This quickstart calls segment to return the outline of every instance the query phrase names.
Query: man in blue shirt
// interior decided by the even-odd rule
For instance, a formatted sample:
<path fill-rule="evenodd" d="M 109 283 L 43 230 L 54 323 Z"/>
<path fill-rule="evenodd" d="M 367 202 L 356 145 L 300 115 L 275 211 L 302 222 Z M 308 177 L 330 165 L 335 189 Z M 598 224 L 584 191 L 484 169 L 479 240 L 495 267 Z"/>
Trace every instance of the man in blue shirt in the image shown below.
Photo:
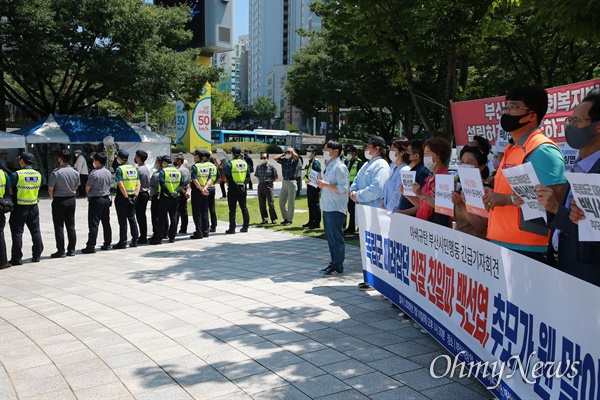
<path fill-rule="evenodd" d="M 324 151 L 324 158 L 328 163 L 323 180 L 317 178 L 316 183 L 321 190 L 321 198 L 320 207 L 323 213 L 324 228 L 329 247 L 331 257 L 331 261 L 328 267 L 322 270 L 325 277 L 333 277 L 343 274 L 343 264 L 345 257 L 345 244 L 343 231 L 346 221 L 349 179 L 349 173 L 347 168 L 340 158 L 342 147 L 341 143 L 334 141 L 329 141 L 325 144 Z"/>

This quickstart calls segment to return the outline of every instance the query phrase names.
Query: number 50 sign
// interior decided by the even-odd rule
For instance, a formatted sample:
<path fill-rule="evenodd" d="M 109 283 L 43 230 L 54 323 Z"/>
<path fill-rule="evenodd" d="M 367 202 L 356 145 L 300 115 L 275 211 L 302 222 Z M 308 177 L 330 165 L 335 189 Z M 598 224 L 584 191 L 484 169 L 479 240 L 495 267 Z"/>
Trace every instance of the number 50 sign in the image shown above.
<path fill-rule="evenodd" d="M 201 98 L 196 105 L 193 112 L 192 119 L 194 128 L 196 132 L 202 139 L 208 143 L 211 143 L 211 100 L 210 95 Z"/>

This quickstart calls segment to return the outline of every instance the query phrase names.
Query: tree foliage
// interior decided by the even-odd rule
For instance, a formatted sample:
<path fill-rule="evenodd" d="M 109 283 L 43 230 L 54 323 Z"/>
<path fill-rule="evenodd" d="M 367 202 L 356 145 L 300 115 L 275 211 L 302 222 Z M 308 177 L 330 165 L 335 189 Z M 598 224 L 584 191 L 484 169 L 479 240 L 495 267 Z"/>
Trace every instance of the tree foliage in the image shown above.
<path fill-rule="evenodd" d="M 253 104 L 253 109 L 256 116 L 260 119 L 264 121 L 269 120 L 274 117 L 274 116 L 277 111 L 277 107 L 270 98 L 265 96 L 261 96 L 256 98 Z"/>
<path fill-rule="evenodd" d="M 7 100 L 17 105 L 34 118 L 51 113 L 78 114 L 102 100 L 112 100 L 130 111 L 143 110 L 150 111 L 158 109 L 174 98 L 182 98 L 189 102 L 198 100 L 204 83 L 218 80 L 219 70 L 202 66 L 195 62 L 199 52 L 195 51 L 176 52 L 174 48 L 191 41 L 191 32 L 184 30 L 189 17 L 188 7 L 163 8 L 150 5 L 140 0 L 12 0 L 1 2 L 0 11 L 2 27 L 2 47 L 1 68 L 7 74 L 3 84 Z"/>
<path fill-rule="evenodd" d="M 216 127 L 220 127 L 222 122 L 232 121 L 242 113 L 234 102 L 233 97 L 229 91 L 220 91 L 214 86 L 211 91 L 211 103 L 212 120 Z"/>

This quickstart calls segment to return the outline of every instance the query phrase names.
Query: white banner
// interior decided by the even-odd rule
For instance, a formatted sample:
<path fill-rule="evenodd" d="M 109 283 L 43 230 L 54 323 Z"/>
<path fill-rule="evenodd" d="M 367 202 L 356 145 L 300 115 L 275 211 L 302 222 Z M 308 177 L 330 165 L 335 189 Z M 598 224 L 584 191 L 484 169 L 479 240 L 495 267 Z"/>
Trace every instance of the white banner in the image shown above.
<path fill-rule="evenodd" d="M 450 352 L 466 363 L 462 371 L 478 378 L 498 399 L 600 399 L 600 288 L 514 252 L 467 234 L 398 213 L 388 214 L 386 210 L 359 205 L 357 209 L 364 279 L 414 319 Z M 452 365 L 446 366 L 442 355 L 433 361 L 449 374 Z"/>
<path fill-rule="evenodd" d="M 592 241 L 596 242 L 600 241 L 600 175 L 596 174 L 588 174 L 567 172 L 565 174 L 570 184 L 570 189 L 578 207 L 585 212 L 585 219 L 579 221 L 578 225 L 579 241 Z"/>

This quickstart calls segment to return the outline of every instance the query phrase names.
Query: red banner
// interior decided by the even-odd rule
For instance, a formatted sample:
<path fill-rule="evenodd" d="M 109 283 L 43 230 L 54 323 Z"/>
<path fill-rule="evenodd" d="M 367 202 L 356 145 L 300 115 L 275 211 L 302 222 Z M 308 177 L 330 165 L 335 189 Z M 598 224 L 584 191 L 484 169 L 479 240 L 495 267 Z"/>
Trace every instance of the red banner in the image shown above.
<path fill-rule="evenodd" d="M 461 146 L 466 145 L 472 140 L 473 136 L 484 136 L 494 145 L 498 137 L 499 131 L 499 121 L 502 114 L 501 109 L 505 103 L 505 96 L 452 103 L 451 106 L 456 145 Z M 547 137 L 558 143 L 565 142 L 564 132 L 565 126 L 565 120 L 570 114 L 572 109 L 580 103 L 590 90 L 600 88 L 600 78 L 588 81 L 547 89 L 549 97 L 547 113 L 541 124 Z"/>

